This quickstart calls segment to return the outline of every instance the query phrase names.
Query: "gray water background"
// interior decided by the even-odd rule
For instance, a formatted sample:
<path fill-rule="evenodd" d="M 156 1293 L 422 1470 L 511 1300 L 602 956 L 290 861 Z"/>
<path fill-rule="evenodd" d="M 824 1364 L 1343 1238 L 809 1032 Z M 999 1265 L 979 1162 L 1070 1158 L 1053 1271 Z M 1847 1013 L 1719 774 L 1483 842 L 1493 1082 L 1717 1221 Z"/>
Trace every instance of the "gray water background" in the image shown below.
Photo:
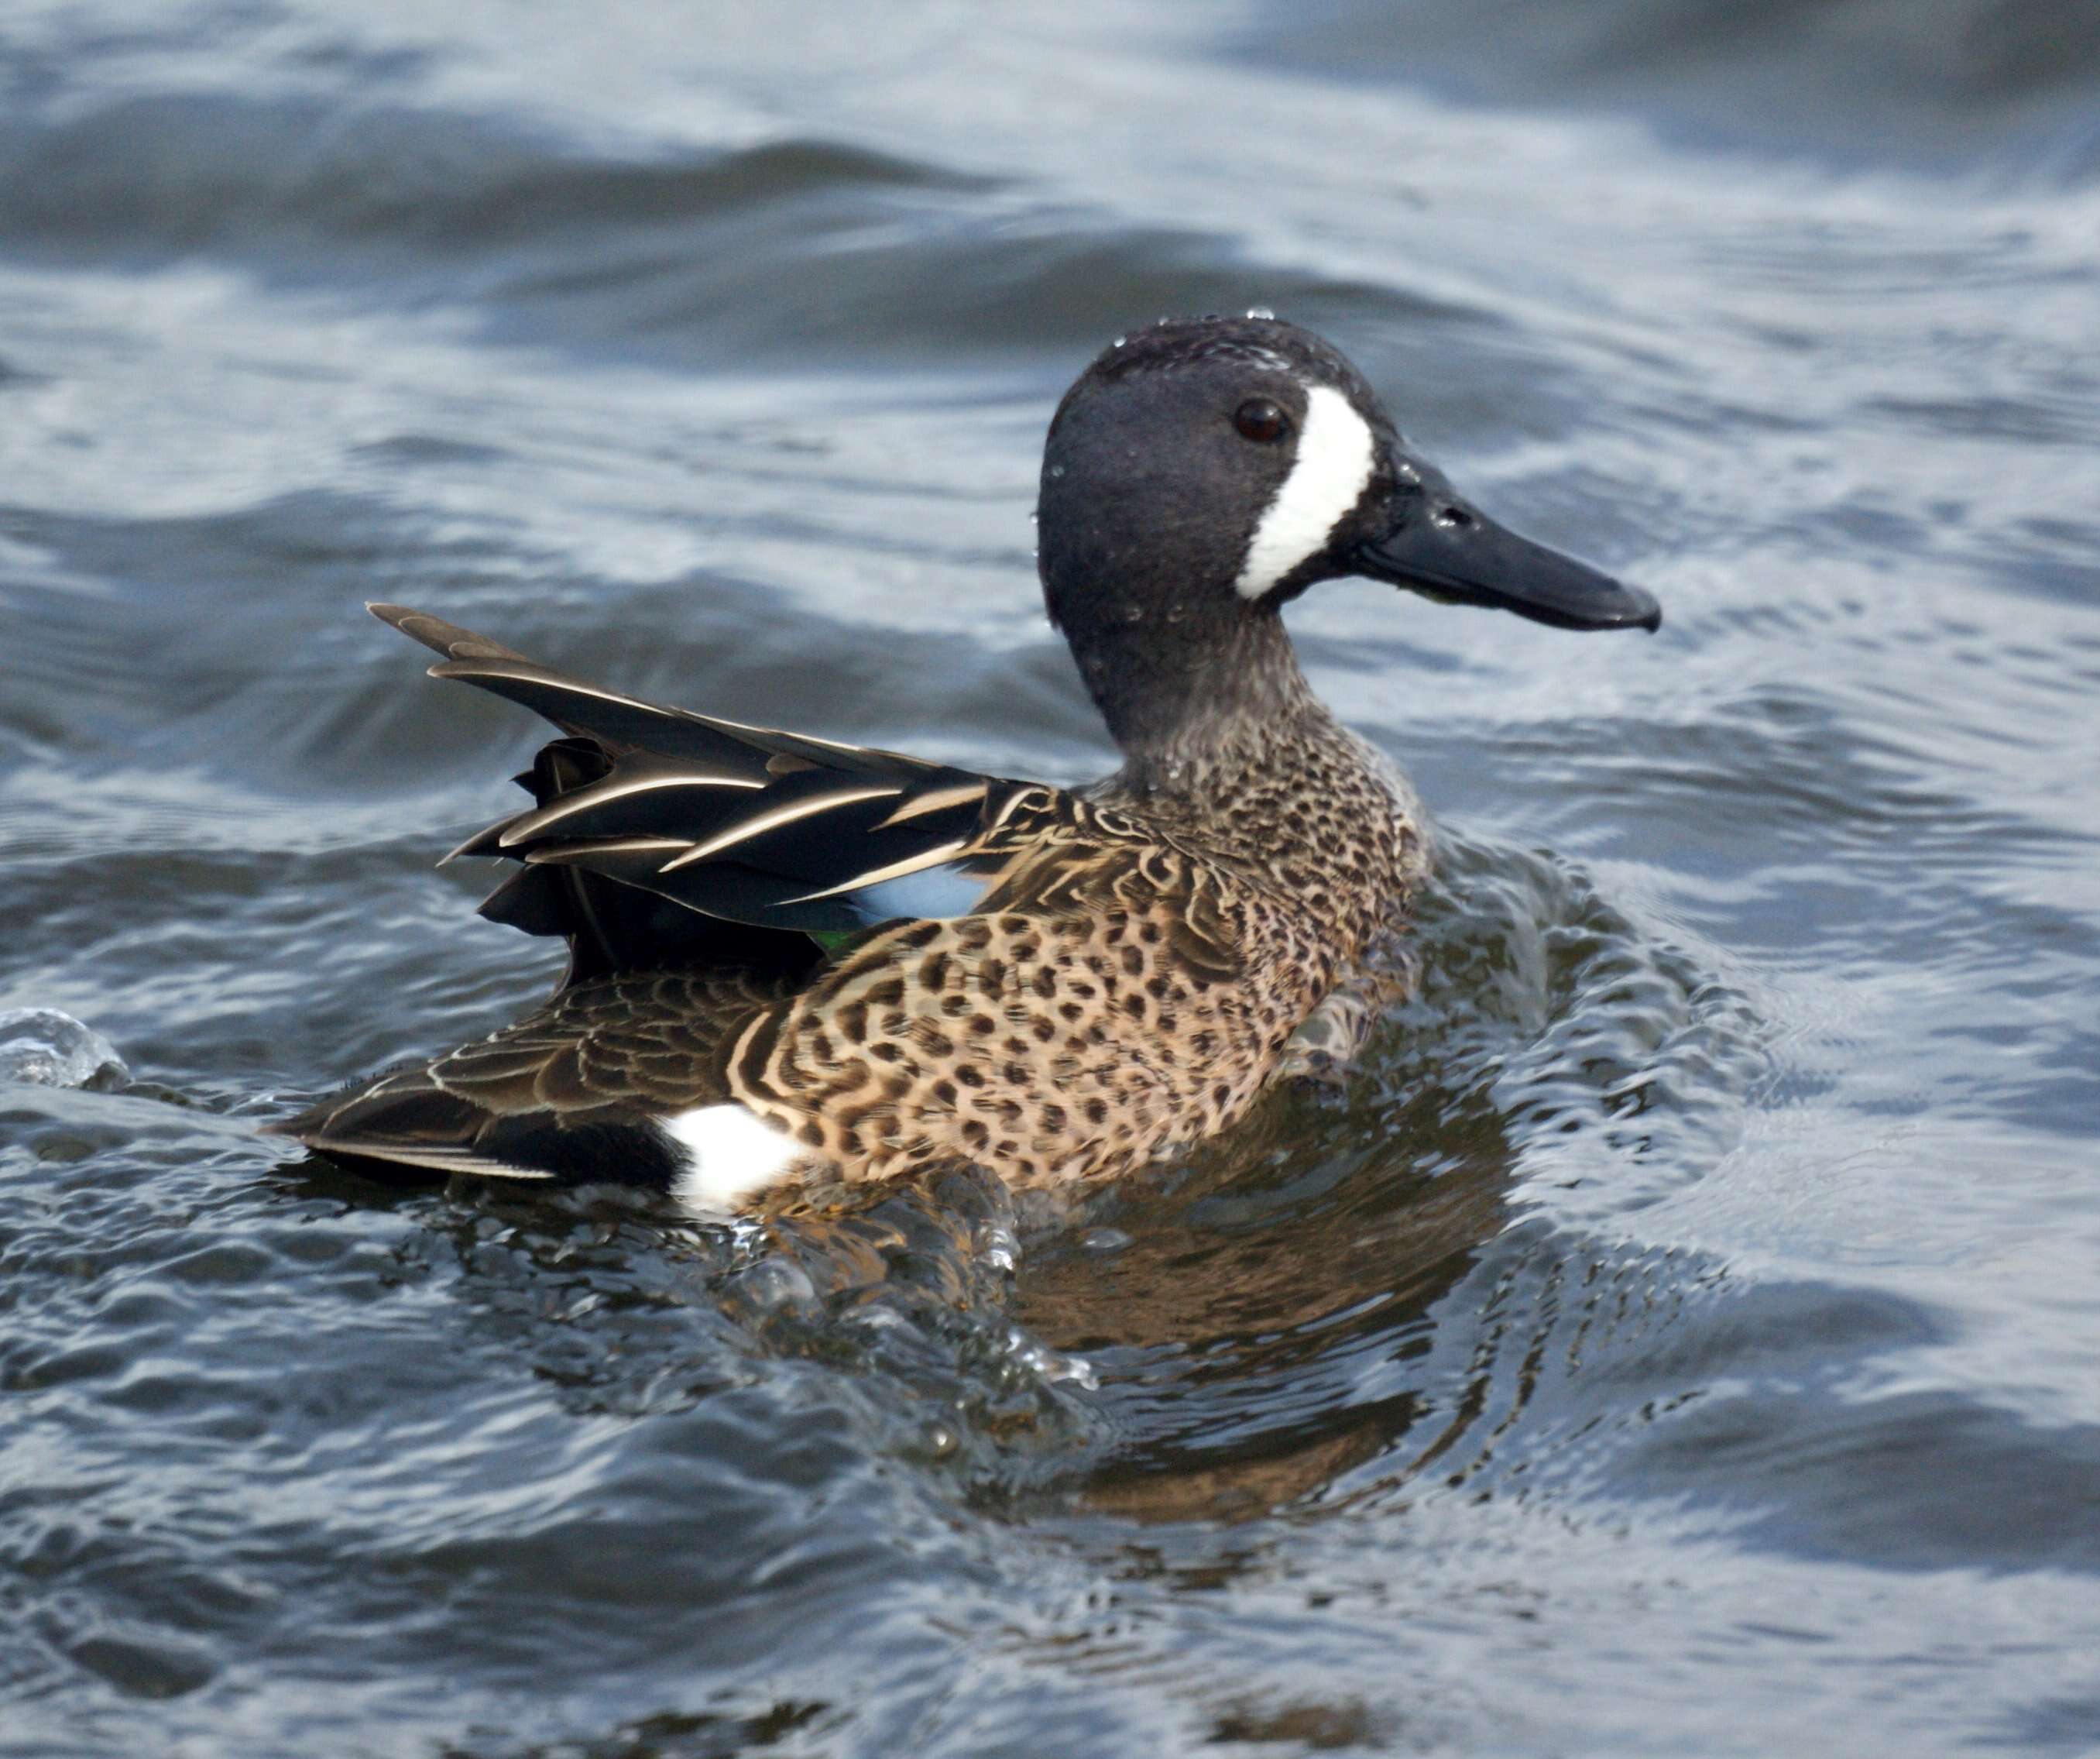
<path fill-rule="evenodd" d="M 108 1036 L 131 1079 L 0 1091 L 0 1752 L 115 1754 L 2085 1753 L 2100 1750 L 2100 14 L 2077 0 L 1632 0 L 1052 7 L 13 3 L 0 23 L 0 1008 L 63 1008 Z M 1422 932 L 1431 975 L 1340 1103 L 1286 1097 L 1235 1141 L 1006 1248 L 996 1200 L 964 1187 L 774 1242 L 682 1226 L 647 1205 L 382 1189 L 290 1157 L 252 1129 L 346 1074 L 483 1032 L 545 988 L 547 951 L 470 917 L 483 877 L 430 864 L 496 811 L 537 731 L 519 714 L 435 683 L 360 601 L 405 599 L 631 691 L 1008 772 L 1080 780 L 1112 761 L 1035 591 L 1028 520 L 1042 426 L 1061 386 L 1105 340 L 1158 315 L 1264 305 L 1333 336 L 1462 485 L 1515 524 L 1648 584 L 1669 607 L 1659 637 L 1586 639 L 1346 583 L 1292 612 L 1315 683 L 1421 784 L 1447 851 Z"/>

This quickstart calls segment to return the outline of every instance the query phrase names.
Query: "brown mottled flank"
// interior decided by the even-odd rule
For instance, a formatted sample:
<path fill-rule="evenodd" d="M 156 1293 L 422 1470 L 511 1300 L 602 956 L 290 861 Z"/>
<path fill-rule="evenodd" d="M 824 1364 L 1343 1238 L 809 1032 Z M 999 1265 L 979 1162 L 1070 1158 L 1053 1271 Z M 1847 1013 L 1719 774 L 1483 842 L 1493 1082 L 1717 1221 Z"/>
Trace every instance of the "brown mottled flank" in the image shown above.
<path fill-rule="evenodd" d="M 1140 792 L 1118 777 L 1088 800 L 1044 788 L 1027 789 L 1006 820 L 1017 851 L 979 916 L 897 925 L 857 947 L 802 993 L 755 1017 L 739 1034 L 726 1073 L 733 1096 L 795 1133 L 816 1159 L 849 1178 L 887 1178 L 961 1153 L 1019 1187 L 1107 1178 L 1237 1121 L 1276 1073 L 1288 1041 L 1399 915 L 1428 864 L 1410 801 L 1391 767 L 1306 694 L 1295 713 L 1244 733 L 1175 776 L 1176 787 Z"/>

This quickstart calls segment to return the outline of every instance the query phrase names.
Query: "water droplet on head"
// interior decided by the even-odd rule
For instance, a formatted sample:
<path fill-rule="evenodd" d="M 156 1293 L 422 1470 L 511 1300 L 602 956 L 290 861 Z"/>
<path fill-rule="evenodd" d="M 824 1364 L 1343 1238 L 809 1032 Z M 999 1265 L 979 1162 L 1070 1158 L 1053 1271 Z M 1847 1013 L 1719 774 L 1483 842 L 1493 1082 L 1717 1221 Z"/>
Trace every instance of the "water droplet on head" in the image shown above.
<path fill-rule="evenodd" d="M 1272 309 L 1264 306 L 1255 306 L 1248 308 L 1245 315 L 1249 320 L 1274 320 L 1275 314 Z"/>
<path fill-rule="evenodd" d="M 1118 335 L 1114 339 L 1113 347 L 1117 349 L 1121 349 L 1126 346 L 1127 338 L 1123 335 Z"/>
<path fill-rule="evenodd" d="M 1061 464 L 1052 464 L 1048 466 L 1046 475 L 1052 480 L 1061 479 L 1066 473 L 1066 466 Z"/>

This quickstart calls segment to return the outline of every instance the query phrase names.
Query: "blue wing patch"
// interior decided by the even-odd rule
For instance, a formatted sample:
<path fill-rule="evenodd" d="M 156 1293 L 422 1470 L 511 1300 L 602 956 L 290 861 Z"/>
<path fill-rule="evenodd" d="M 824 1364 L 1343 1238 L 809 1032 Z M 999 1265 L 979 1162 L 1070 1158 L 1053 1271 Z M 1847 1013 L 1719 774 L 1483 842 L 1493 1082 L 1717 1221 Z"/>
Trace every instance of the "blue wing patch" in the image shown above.
<path fill-rule="evenodd" d="M 865 926 L 901 919 L 946 918 L 968 914 L 976 909 L 990 887 L 990 879 L 959 864 L 944 864 L 876 883 L 843 895 L 840 901 Z"/>

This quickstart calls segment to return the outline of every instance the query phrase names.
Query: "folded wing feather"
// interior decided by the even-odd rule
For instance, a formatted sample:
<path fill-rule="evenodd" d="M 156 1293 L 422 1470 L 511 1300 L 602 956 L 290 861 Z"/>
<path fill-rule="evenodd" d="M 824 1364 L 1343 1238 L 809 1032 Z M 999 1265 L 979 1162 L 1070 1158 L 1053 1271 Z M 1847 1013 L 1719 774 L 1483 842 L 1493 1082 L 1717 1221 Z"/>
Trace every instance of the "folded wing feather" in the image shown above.
<path fill-rule="evenodd" d="M 481 635 L 404 607 L 373 604 L 374 614 L 445 656 L 430 674 L 471 683 L 533 709 L 569 736 L 549 745 L 523 781 L 536 804 L 477 833 L 453 853 L 520 860 L 527 868 L 492 896 L 483 913 L 537 932 L 580 933 L 607 902 L 577 877 L 592 874 L 716 921 L 801 934 L 849 932 L 895 914 L 961 914 L 975 906 L 1007 863 L 990 836 L 1023 785 L 893 753 L 731 723 L 655 704 L 571 679 Z"/>

